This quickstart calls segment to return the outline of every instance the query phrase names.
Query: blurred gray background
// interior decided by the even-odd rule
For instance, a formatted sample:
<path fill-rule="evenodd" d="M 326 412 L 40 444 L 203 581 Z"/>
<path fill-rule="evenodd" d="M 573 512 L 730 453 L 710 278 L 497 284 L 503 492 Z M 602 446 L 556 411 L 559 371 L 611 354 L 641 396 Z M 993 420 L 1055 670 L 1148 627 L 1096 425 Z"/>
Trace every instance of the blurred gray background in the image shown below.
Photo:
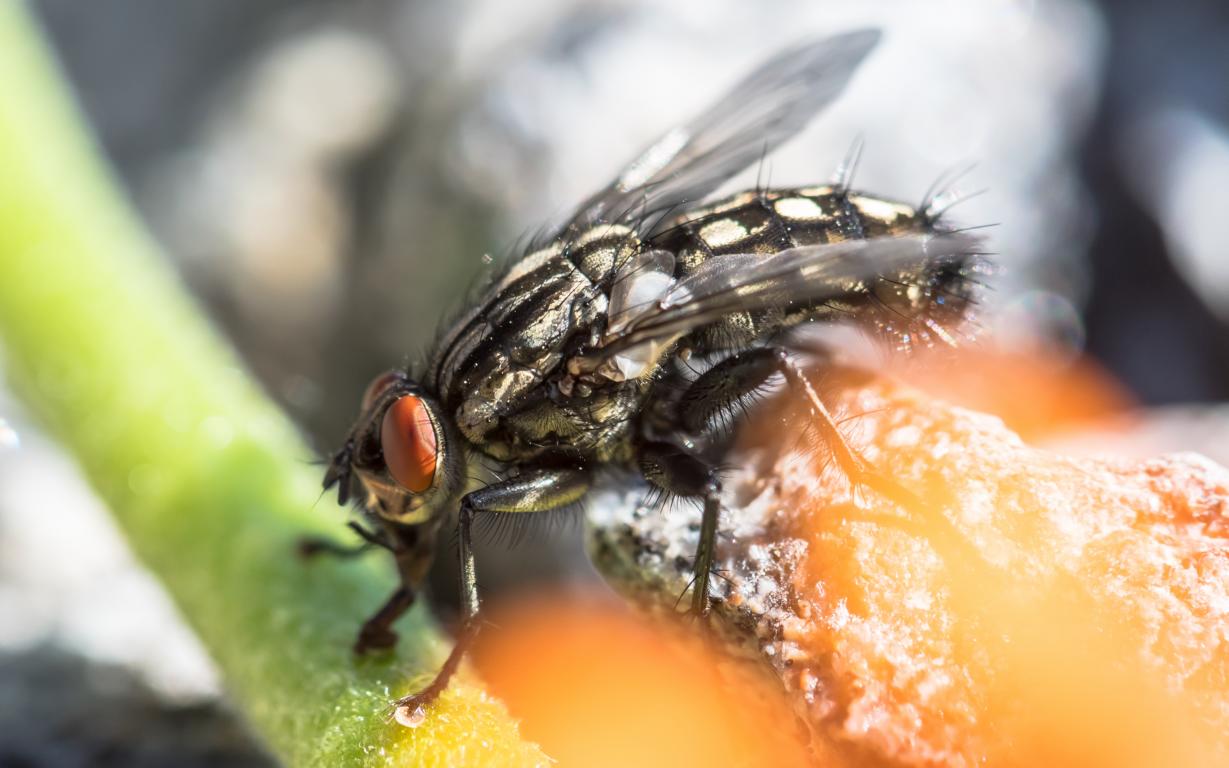
<path fill-rule="evenodd" d="M 977 163 L 956 189 L 976 194 L 952 210 L 953 221 L 987 225 L 1004 269 L 982 319 L 1009 344 L 1042 345 L 1061 357 L 1087 353 L 1107 366 L 1143 404 L 1216 403 L 1229 396 L 1229 235 L 1223 212 L 1229 202 L 1229 5 L 1211 0 L 1176 0 L 1161 7 L 1141 1 L 967 0 L 853 2 L 697 0 L 562 0 L 516 5 L 493 0 L 196 2 L 43 0 L 34 3 L 99 138 L 139 211 L 190 285 L 274 397 L 282 402 L 322 454 L 341 441 L 370 378 L 419 354 L 486 262 L 613 175 L 641 146 L 712 99 L 756 62 L 795 40 L 870 24 L 888 33 L 839 103 L 764 169 L 778 186 L 825 181 L 859 136 L 866 146 L 855 187 L 914 204 L 940 175 Z M 217 705 L 218 681 L 160 589 L 133 563 L 100 507 L 70 465 L 0 389 L 0 708 L 42 696 L 66 719 L 75 708 L 54 705 L 87 679 L 121 680 L 77 694 L 82 707 L 131 707 L 167 736 L 180 715 L 217 739 L 168 738 L 166 751 L 140 756 L 121 733 L 52 738 L 15 715 L 0 714 L 0 765 L 95 765 L 99 753 L 118 764 L 185 764 L 223 748 L 231 761 L 264 761 Z M 489 593 L 544 579 L 589 579 L 574 530 L 512 550 L 489 545 L 479 553 L 483 586 Z M 434 596 L 447 616 L 452 580 L 443 557 Z"/>

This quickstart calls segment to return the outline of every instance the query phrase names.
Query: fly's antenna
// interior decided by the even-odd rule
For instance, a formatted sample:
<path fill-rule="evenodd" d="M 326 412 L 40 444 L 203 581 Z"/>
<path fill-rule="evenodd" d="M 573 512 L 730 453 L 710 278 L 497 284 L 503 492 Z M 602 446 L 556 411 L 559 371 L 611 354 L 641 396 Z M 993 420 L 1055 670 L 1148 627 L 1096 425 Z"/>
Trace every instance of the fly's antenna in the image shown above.
<path fill-rule="evenodd" d="M 862 156 L 865 145 L 864 135 L 859 134 L 854 140 L 841 164 L 837 168 L 832 181 L 832 185 L 837 192 L 842 195 L 848 193 Z"/>
<path fill-rule="evenodd" d="M 348 439 L 342 448 L 330 460 L 323 483 L 323 491 L 327 492 L 337 486 L 338 504 L 343 506 L 348 502 L 350 494 L 350 484 L 352 469 L 351 465 L 354 451 L 354 443 L 352 439 Z"/>

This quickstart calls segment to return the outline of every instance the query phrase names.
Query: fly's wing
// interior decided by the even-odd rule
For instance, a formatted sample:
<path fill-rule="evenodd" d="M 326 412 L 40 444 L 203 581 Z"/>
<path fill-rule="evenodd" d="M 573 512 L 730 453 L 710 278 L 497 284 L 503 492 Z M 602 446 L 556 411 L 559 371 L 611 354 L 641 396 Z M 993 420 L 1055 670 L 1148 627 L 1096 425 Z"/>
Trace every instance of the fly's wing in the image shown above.
<path fill-rule="evenodd" d="M 778 54 L 749 75 L 716 104 L 684 126 L 673 129 L 649 147 L 612 182 L 585 201 L 565 224 L 534 244 L 538 247 L 558 236 L 579 232 L 597 223 L 635 223 L 641 234 L 649 234 L 664 216 L 679 207 L 702 200 L 732 176 L 745 169 L 799 132 L 816 114 L 837 98 L 881 36 L 878 30 L 862 29 L 799 45 Z"/>
<path fill-rule="evenodd" d="M 935 320 L 950 320 L 951 313 L 962 314 L 971 300 L 968 292 L 973 272 L 980 270 L 979 239 L 966 233 L 935 233 L 848 241 L 791 248 L 771 255 L 753 254 L 724 255 L 707 260 L 692 273 L 659 291 L 652 300 L 640 299 L 635 306 L 612 308 L 620 313 L 623 322 L 589 356 L 608 360 L 648 343 L 657 349 L 676 338 L 737 312 L 825 305 L 847 309 L 857 322 L 859 310 L 881 319 L 885 313 L 899 315 L 902 328 L 911 323 L 930 328 L 943 342 L 943 329 Z M 643 271 L 626 277 L 637 281 Z"/>

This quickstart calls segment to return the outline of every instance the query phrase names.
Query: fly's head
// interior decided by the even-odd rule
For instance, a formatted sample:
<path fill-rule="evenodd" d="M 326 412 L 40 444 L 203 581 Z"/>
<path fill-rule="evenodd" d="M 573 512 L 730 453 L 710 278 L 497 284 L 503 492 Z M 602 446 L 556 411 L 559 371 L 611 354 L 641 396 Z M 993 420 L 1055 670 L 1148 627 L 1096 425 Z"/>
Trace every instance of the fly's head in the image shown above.
<path fill-rule="evenodd" d="M 368 511 L 388 521 L 405 524 L 423 523 L 443 513 L 461 490 L 465 473 L 465 458 L 460 442 L 438 403 L 422 388 L 401 371 L 390 371 L 376 378 L 368 387 L 363 397 L 359 419 L 342 448 L 333 456 L 324 479 L 324 489 L 338 488 L 338 502 L 345 505 L 353 490 L 363 494 L 362 503 Z"/>

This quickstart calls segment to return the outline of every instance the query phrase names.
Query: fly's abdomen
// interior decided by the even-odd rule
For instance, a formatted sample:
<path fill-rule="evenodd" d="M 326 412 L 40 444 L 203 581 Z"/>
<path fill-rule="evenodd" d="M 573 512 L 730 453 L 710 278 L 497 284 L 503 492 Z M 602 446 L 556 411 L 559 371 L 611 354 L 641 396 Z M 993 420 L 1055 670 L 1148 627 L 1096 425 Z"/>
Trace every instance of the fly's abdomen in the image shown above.
<path fill-rule="evenodd" d="M 933 222 L 912 206 L 827 186 L 748 191 L 682 215 L 652 240 L 654 246 L 676 253 L 678 277 L 686 277 L 703 263 L 732 254 L 772 254 L 794 247 L 933 232 Z M 876 280 L 849 286 L 840 298 L 812 304 L 794 304 L 763 311 L 735 313 L 694 333 L 688 342 L 699 351 L 741 347 L 799 323 L 827 319 L 850 321 L 891 337 L 899 346 L 910 347 L 921 341 L 951 343 L 955 340 L 947 329 L 962 316 L 970 300 L 968 275 L 963 269 L 949 265 L 921 265 L 914 271 L 885 275 Z"/>

